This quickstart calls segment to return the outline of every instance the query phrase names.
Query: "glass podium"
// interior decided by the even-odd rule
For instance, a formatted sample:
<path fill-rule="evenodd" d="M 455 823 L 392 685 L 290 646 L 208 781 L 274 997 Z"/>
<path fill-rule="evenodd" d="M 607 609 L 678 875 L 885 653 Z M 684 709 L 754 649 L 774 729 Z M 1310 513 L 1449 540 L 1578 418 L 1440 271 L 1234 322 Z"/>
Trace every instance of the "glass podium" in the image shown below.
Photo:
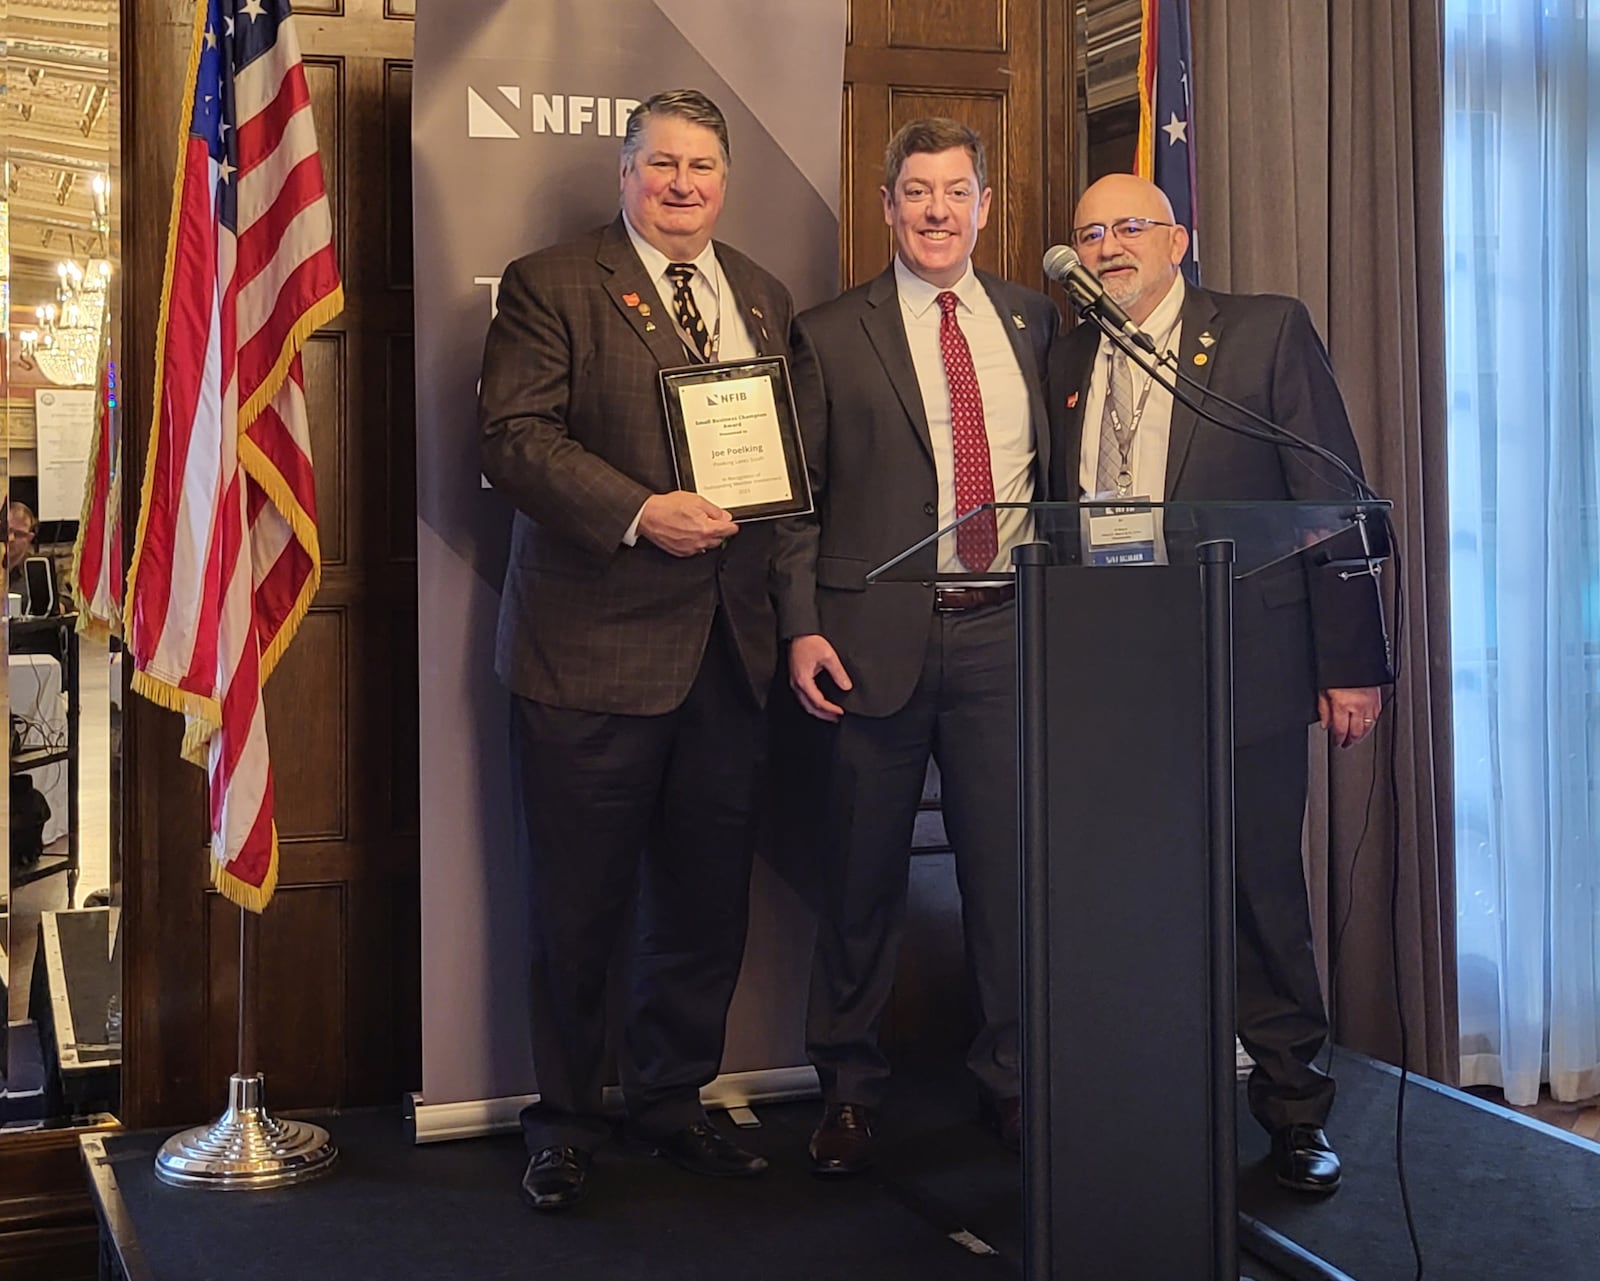
<path fill-rule="evenodd" d="M 1387 501 L 1156 504 L 1139 501 L 990 505 L 929 536 L 868 574 L 868 581 L 943 585 L 1014 580 L 1017 598 L 1024 1150 L 1024 1277 L 1029 1281 L 1108 1276 L 1237 1281 L 1238 1262 L 1234 981 L 1233 788 L 1235 693 L 1258 675 L 1248 658 L 1235 670 L 1235 595 L 1252 594 L 1241 617 L 1300 602 L 1337 610 L 1374 586 L 1387 552 Z M 958 525 L 993 516 L 999 553 L 987 571 L 949 573 Z"/>

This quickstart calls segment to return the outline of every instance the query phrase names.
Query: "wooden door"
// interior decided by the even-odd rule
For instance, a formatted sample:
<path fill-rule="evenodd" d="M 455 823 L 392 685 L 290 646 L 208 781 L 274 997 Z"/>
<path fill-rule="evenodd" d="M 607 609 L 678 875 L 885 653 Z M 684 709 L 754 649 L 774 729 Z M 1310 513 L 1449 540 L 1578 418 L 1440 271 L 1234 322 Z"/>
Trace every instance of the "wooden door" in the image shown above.
<path fill-rule="evenodd" d="M 304 354 L 325 572 L 314 606 L 265 691 L 281 847 L 279 890 L 261 921 L 254 990 L 259 1058 L 274 1109 L 394 1101 L 420 1077 L 417 792 L 418 755 L 410 199 L 410 84 L 414 0 L 296 0 L 299 26 L 347 298 L 344 314 L 309 339 Z M 133 697 L 127 726 L 126 1015 L 125 1113 L 133 1124 L 172 1123 L 216 1112 L 235 1064 L 239 912 L 209 888 L 203 775 L 177 759 L 179 719 Z M 126 0 L 126 137 L 132 149 L 125 192 L 129 288 L 125 390 L 128 418 L 125 502 L 136 504 L 150 419 L 149 380 L 193 0 Z"/>

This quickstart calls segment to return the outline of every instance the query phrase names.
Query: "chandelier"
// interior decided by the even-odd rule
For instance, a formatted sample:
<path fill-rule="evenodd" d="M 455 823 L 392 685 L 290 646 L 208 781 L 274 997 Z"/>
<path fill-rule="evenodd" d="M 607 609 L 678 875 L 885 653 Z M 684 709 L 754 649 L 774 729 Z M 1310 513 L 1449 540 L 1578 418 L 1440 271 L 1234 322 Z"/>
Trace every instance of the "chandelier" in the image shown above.
<path fill-rule="evenodd" d="M 33 361 L 44 376 L 55 384 L 69 386 L 93 385 L 97 378 L 102 350 L 101 338 L 111 266 L 105 258 L 90 258 L 86 269 L 70 259 L 57 264 L 57 302 L 35 307 L 36 327 L 19 331 L 18 338 L 22 354 Z"/>

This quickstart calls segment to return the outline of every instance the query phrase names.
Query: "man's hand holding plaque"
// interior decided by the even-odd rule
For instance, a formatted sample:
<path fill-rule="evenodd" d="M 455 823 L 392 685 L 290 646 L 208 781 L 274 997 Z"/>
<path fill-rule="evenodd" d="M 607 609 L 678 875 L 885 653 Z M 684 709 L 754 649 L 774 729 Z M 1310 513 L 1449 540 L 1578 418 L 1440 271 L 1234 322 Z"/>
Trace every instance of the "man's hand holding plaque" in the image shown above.
<path fill-rule="evenodd" d="M 638 534 L 674 556 L 685 557 L 706 552 L 739 531 L 730 514 L 696 493 L 680 490 L 651 496 L 640 511 Z"/>
<path fill-rule="evenodd" d="M 780 356 L 663 371 L 659 378 L 679 484 L 735 522 L 801 514 L 812 510 L 809 482 L 789 384 L 787 362 Z"/>

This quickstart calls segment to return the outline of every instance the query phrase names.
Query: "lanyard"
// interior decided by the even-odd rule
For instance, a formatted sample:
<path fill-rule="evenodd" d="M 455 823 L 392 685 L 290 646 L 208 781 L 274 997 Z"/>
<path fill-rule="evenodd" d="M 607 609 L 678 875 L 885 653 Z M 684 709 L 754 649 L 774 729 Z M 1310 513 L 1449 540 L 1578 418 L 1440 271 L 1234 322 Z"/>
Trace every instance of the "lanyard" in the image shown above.
<path fill-rule="evenodd" d="M 1127 497 L 1131 493 L 1132 481 L 1130 461 L 1133 442 L 1143 417 L 1155 380 L 1154 375 L 1147 372 L 1145 384 L 1133 411 L 1130 423 L 1125 427 L 1116 409 L 1114 390 L 1116 375 L 1116 359 L 1120 354 L 1125 364 L 1128 356 L 1113 345 L 1109 354 L 1111 367 L 1106 390 L 1107 403 L 1119 456 L 1120 467 L 1116 479 L 1117 497 Z M 1162 353 L 1158 360 L 1163 360 L 1171 353 L 1168 344 L 1181 318 L 1181 314 L 1168 325 L 1160 340 L 1154 344 Z"/>

